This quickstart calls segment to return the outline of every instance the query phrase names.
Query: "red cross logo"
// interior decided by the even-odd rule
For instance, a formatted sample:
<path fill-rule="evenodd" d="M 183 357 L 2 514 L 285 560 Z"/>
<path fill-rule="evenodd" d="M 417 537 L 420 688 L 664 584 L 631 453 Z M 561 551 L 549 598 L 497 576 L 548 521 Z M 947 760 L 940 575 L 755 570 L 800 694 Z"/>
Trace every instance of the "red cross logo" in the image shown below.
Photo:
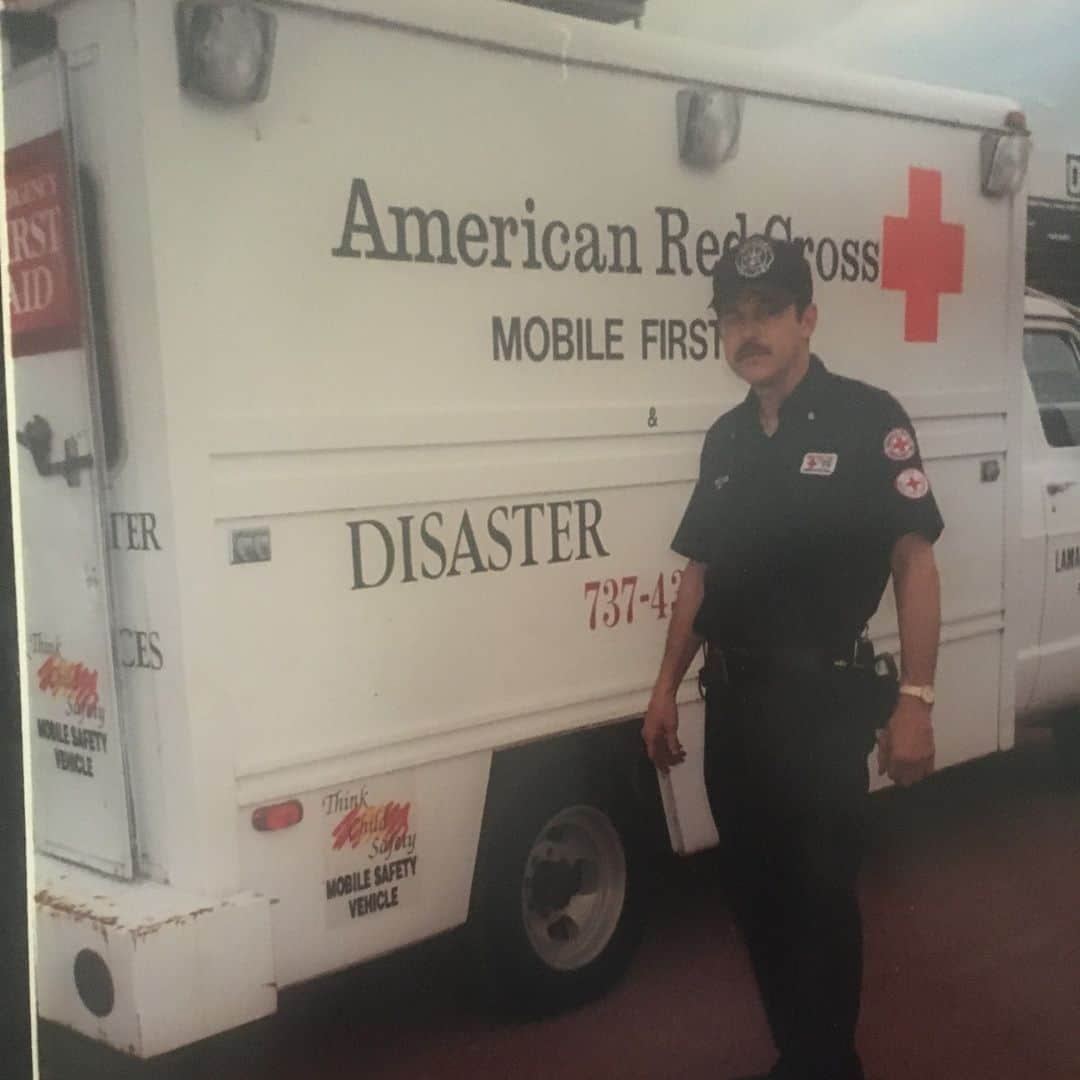
<path fill-rule="evenodd" d="M 809 452 L 804 456 L 800 470 L 801 474 L 816 475 L 832 475 L 835 471 L 837 464 L 837 454 L 832 452 Z"/>
<path fill-rule="evenodd" d="M 961 293 L 963 288 L 964 226 L 941 221 L 942 180 L 940 171 L 910 167 L 909 172 L 909 197 L 907 218 L 885 215 L 883 225 L 882 288 L 905 291 L 905 341 L 929 342 L 938 340 L 939 298 L 942 293 Z"/>
<path fill-rule="evenodd" d="M 925 496 L 929 490 L 929 483 L 924 473 L 917 469 L 907 469 L 900 473 L 895 480 L 895 487 L 900 494 L 910 499 L 919 499 Z"/>
<path fill-rule="evenodd" d="M 915 455 L 915 446 L 913 438 L 905 429 L 897 428 L 889 432 L 885 439 L 884 446 L 885 455 L 892 461 L 906 461 Z"/>

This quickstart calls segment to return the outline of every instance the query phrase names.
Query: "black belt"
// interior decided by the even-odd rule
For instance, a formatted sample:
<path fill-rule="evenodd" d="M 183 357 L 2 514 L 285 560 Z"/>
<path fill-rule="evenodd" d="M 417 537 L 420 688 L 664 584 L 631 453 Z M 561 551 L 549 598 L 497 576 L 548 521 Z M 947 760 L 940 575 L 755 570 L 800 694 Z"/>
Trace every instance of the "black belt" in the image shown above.
<path fill-rule="evenodd" d="M 756 650 L 737 648 L 716 649 L 712 647 L 708 650 L 706 667 L 703 671 L 705 685 L 714 681 L 761 680 L 798 673 L 822 673 L 826 671 L 855 666 L 855 644 L 844 649 L 810 648 L 797 647 Z"/>

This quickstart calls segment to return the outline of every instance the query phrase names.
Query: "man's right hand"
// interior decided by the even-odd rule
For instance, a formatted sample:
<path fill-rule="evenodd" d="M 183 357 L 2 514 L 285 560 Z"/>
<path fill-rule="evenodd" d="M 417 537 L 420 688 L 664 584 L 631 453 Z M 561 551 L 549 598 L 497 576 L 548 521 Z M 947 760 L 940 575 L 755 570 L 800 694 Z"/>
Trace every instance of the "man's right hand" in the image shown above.
<path fill-rule="evenodd" d="M 666 774 L 671 766 L 679 764 L 685 759 L 685 752 L 678 738 L 678 710 L 674 692 L 667 694 L 653 694 L 643 721 L 642 735 L 649 758 L 660 772 Z"/>
<path fill-rule="evenodd" d="M 704 595 L 706 564 L 690 559 L 682 574 L 668 629 L 664 655 L 643 723 L 642 735 L 649 756 L 655 767 L 663 773 L 684 760 L 685 753 L 678 739 L 678 711 L 676 703 L 677 691 L 703 639 L 695 633 L 693 624 Z"/>

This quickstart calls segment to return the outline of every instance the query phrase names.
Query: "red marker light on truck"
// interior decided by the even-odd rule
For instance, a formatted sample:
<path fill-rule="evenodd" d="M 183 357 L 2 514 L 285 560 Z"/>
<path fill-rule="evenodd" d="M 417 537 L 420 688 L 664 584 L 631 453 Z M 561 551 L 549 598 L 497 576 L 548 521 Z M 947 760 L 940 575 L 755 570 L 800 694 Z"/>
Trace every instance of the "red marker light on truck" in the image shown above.
<path fill-rule="evenodd" d="M 290 827 L 299 823 L 303 817 L 303 807 L 299 800 L 294 799 L 286 802 L 256 808 L 252 814 L 252 826 L 257 831 L 276 831 Z"/>

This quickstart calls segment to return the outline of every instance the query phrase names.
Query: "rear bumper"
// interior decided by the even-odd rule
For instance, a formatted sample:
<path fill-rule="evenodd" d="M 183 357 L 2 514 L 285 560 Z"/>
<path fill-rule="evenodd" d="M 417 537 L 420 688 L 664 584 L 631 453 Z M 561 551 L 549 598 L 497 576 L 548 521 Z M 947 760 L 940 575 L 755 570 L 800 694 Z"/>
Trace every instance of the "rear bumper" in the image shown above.
<path fill-rule="evenodd" d="M 221 899 L 204 897 L 147 881 L 122 882 L 45 856 L 37 856 L 35 881 L 37 994 L 39 1015 L 139 1058 L 149 1058 L 275 1012 L 277 995 L 272 948 L 269 899 L 248 892 Z"/>

